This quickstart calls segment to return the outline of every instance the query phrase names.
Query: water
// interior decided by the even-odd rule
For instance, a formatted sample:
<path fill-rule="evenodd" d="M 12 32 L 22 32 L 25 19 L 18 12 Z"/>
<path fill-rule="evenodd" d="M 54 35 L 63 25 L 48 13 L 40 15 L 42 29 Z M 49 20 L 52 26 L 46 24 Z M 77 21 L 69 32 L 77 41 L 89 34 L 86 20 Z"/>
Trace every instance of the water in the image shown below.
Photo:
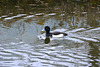
<path fill-rule="evenodd" d="M 0 67 L 90 67 L 88 66 L 95 67 L 99 67 L 100 65 L 100 19 L 100 4 L 99 6 L 97 2 L 96 5 L 96 6 L 89 2 L 83 3 L 85 2 L 70 2 L 56 1 L 56 0 L 52 2 L 53 1 L 36 1 L 32 0 L 28 1 L 24 1 L 22 2 L 18 0 L 16 0 L 16 2 L 11 1 L 13 2 L 7 1 L 3 2 L 3 0 L 0 3 L 1 4 L 0 15 Z M 68 36 L 61 38 L 47 38 L 45 37 L 45 33 L 40 31 L 47 25 L 49 25 L 51 28 L 51 32 L 58 31 L 64 32 L 68 34 Z"/>

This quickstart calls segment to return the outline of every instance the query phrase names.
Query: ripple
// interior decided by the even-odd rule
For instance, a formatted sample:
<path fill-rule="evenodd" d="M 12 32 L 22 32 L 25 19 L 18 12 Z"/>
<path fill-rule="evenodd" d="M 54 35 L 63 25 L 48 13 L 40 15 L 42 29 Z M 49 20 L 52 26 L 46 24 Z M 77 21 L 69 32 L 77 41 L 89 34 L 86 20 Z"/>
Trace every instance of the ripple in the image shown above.
<path fill-rule="evenodd" d="M 63 66 L 68 67 L 66 66 L 70 67 L 81 66 L 85 67 L 90 66 L 92 65 L 88 62 L 92 61 L 94 61 L 90 59 L 88 54 L 87 53 L 89 52 L 85 53 L 86 52 L 81 50 L 86 48 L 81 47 L 82 46 L 84 45 L 81 45 L 80 47 L 82 49 L 78 49 L 78 51 L 76 47 L 72 48 L 64 48 L 63 49 L 64 45 L 57 45 L 53 46 L 49 44 L 50 45 L 45 45 L 43 44 L 42 46 L 38 45 L 31 45 L 27 44 L 27 46 L 31 46 L 33 48 L 29 49 L 22 49 L 15 50 L 5 49 L 1 51 L 0 52 L 0 56 L 1 60 L 0 61 L 2 62 L 0 62 L 2 65 L 0 66 L 6 66 L 6 65 L 10 66 L 14 65 L 15 66 L 32 66 L 30 67 L 39 66 L 53 66 L 51 67 L 60 66 L 62 67 Z M 20 45 L 23 46 L 25 48 L 24 43 L 25 42 L 18 42 L 24 45 Z M 11 44 L 15 44 L 14 45 L 18 46 L 18 43 L 17 45 L 13 42 L 9 43 Z M 71 45 L 67 45 L 65 46 L 69 46 Z M 97 61 L 99 62 L 98 58 Z"/>
<path fill-rule="evenodd" d="M 7 17 L 7 15 L 2 15 L 4 16 L 0 16 L 3 17 Z"/>
<path fill-rule="evenodd" d="M 18 52 L 17 52 L 13 50 L 3 50 L 6 52 L 17 55 L 22 56 L 26 56 L 28 55 Z"/>
<path fill-rule="evenodd" d="M 52 16 L 56 15 L 56 13 L 52 13 L 47 15 Z"/>
<path fill-rule="evenodd" d="M 98 42 L 100 41 L 97 40 L 92 38 L 82 37 L 77 37 L 77 38 L 89 41 Z M 75 37 L 76 37 L 76 36 L 75 35 Z"/>
<path fill-rule="evenodd" d="M 67 32 L 76 32 L 86 30 L 85 28 L 78 28 L 80 29 L 75 29 Z"/>
<path fill-rule="evenodd" d="M 92 29 L 85 31 L 86 32 L 95 31 L 96 30 L 100 30 L 100 27 Z"/>
<path fill-rule="evenodd" d="M 4 20 L 9 20 L 14 18 L 21 17 L 26 15 L 28 14 L 18 14 L 18 15 L 10 17 L 5 18 Z"/>
<path fill-rule="evenodd" d="M 19 51 L 17 52 L 24 53 L 36 56 L 41 56 L 45 54 L 35 52 L 24 50 L 18 50 Z"/>
<path fill-rule="evenodd" d="M 27 16 L 22 18 L 29 18 L 36 17 L 34 15 L 31 15 Z"/>
<path fill-rule="evenodd" d="M 62 14 L 59 16 L 64 16 L 66 14 Z"/>
<path fill-rule="evenodd" d="M 39 13 L 35 14 L 37 16 L 41 16 L 45 14 L 43 13 Z"/>
<path fill-rule="evenodd" d="M 85 42 L 85 41 L 79 39 L 73 38 L 70 35 L 69 37 L 65 37 L 65 39 L 61 38 L 58 38 L 62 40 L 55 39 L 51 41 L 52 42 L 48 44 L 44 44 L 42 41 L 44 40 L 40 40 L 36 43 L 31 43 L 31 44 L 23 42 L 24 41 L 17 42 L 19 43 L 11 42 L 8 44 L 0 44 L 0 47 L 4 49 L 0 51 L 0 59 L 2 66 L 6 66 L 6 65 L 10 66 L 10 67 L 15 65 L 16 66 L 20 66 L 18 67 L 22 66 L 26 67 L 28 66 L 32 67 L 36 66 L 37 67 L 37 66 L 41 67 L 42 66 L 47 67 L 49 66 L 54 67 L 58 66 L 63 67 L 61 66 L 68 67 L 76 67 L 74 66 L 78 67 L 80 66 L 85 67 L 92 66 L 92 62 L 98 61 L 96 62 L 98 63 L 100 62 L 99 59 L 95 58 L 97 59 L 91 59 L 93 56 L 89 54 L 88 54 L 91 47 L 89 46 L 89 42 Z M 83 41 L 83 43 L 78 43 L 81 41 Z M 6 49 L 5 49 L 6 47 L 10 47 Z M 65 30 L 64 30 L 62 31 L 67 31 Z M 78 40 L 79 42 L 77 42 Z"/>
<path fill-rule="evenodd" d="M 68 38 L 65 38 L 65 39 L 74 41 L 75 42 L 79 43 L 83 43 L 85 42 L 79 39 L 73 38 L 66 37 Z"/>
<path fill-rule="evenodd" d="M 0 52 L 0 55 L 11 55 L 13 54 L 2 52 Z"/>

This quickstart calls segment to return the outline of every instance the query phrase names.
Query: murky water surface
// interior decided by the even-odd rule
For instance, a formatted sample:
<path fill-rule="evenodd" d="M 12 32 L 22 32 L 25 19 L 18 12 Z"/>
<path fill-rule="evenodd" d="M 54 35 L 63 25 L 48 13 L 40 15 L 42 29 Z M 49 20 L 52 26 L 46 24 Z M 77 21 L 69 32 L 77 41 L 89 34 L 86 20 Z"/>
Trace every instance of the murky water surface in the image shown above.
<path fill-rule="evenodd" d="M 22 1 L 16 0 L 14 3 L 13 1 L 11 2 L 1 0 L 0 5 L 0 67 L 90 67 L 88 66 L 95 67 L 100 67 L 100 5 L 97 4 L 99 3 L 83 2 L 65 2 L 61 1 L 59 2 L 55 0 L 56 1 L 38 1 L 34 0 L 26 1 L 20 2 Z M 64 32 L 68 34 L 68 36 L 61 38 L 46 38 L 44 33 L 40 31 L 47 25 L 50 26 L 52 32 L 53 31 L 59 31 Z"/>

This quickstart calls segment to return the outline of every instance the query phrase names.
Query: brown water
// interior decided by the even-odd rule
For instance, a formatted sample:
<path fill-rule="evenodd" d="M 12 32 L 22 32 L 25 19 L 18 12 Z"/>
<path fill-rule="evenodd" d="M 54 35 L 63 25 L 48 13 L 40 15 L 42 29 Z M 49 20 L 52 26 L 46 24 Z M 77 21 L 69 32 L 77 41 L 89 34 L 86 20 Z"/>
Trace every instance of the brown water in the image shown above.
<path fill-rule="evenodd" d="M 98 2 L 85 2 L 87 1 L 82 2 L 78 1 L 76 2 L 54 1 L 36 1 L 32 0 L 28 1 L 21 1 L 17 0 L 13 2 L 14 1 L 5 1 L 5 2 L 2 0 L 0 2 L 0 67 L 90 67 L 100 67 L 100 4 L 99 6 Z M 50 26 L 52 32 L 53 31 L 60 31 L 68 33 L 68 36 L 63 38 L 46 38 L 45 40 L 45 34 L 43 33 L 41 33 L 41 31 L 46 25 Z"/>

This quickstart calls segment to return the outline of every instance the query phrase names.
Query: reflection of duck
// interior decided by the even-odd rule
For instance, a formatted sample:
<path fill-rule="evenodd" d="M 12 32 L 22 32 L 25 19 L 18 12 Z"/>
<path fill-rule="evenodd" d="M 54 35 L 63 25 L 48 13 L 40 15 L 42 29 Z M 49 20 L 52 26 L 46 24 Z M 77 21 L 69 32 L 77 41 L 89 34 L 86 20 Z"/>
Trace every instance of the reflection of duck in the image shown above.
<path fill-rule="evenodd" d="M 60 37 L 67 36 L 69 34 L 62 32 L 50 32 L 50 27 L 49 26 L 45 26 L 45 28 L 44 28 L 46 32 L 46 36 L 55 37 Z"/>
<path fill-rule="evenodd" d="M 45 44 L 48 44 L 50 42 L 50 38 L 48 37 L 46 37 L 46 39 L 44 41 Z"/>

